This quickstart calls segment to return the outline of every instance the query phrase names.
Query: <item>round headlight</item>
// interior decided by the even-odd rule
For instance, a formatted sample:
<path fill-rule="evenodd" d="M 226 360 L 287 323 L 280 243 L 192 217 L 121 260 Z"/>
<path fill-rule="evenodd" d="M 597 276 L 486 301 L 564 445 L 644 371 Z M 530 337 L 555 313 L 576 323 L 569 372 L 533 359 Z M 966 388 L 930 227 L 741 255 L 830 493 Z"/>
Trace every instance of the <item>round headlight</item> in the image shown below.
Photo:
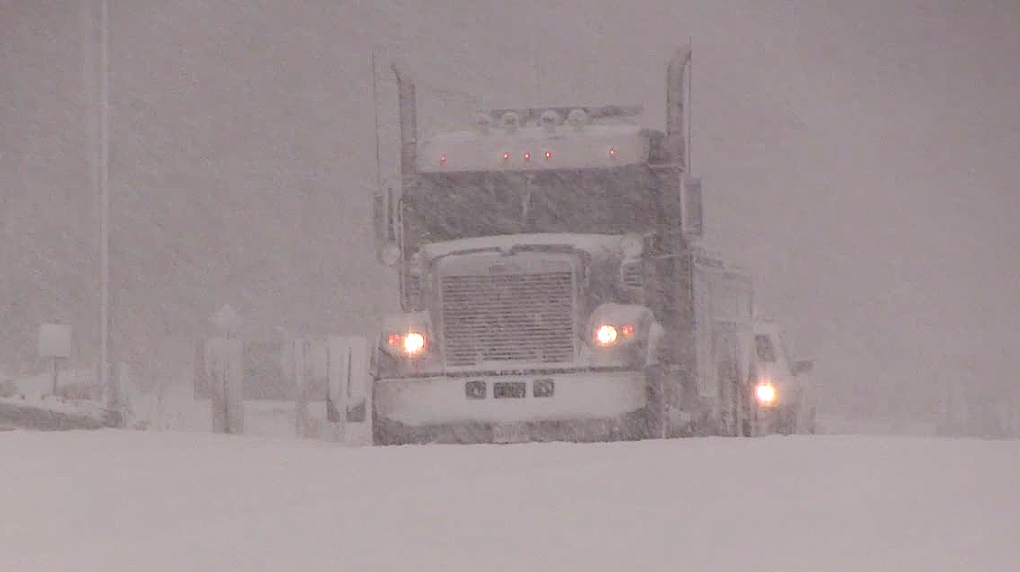
<path fill-rule="evenodd" d="M 387 336 L 386 342 L 391 352 L 395 352 L 407 357 L 413 357 L 422 354 L 427 347 L 428 342 L 426 336 L 422 333 L 415 331 L 409 331 L 405 333 L 392 333 Z"/>
<path fill-rule="evenodd" d="M 410 332 L 403 337 L 403 352 L 409 356 L 417 355 L 423 351 L 426 345 L 426 339 L 423 334 L 416 332 Z"/>
<path fill-rule="evenodd" d="M 774 386 L 768 383 L 759 383 L 755 389 L 755 397 L 759 404 L 764 405 L 770 405 L 775 402 L 777 395 Z"/>
<path fill-rule="evenodd" d="M 603 346 L 609 346 L 616 342 L 619 335 L 617 330 L 613 325 L 604 324 L 597 327 L 594 332 L 594 339 L 597 344 Z"/>

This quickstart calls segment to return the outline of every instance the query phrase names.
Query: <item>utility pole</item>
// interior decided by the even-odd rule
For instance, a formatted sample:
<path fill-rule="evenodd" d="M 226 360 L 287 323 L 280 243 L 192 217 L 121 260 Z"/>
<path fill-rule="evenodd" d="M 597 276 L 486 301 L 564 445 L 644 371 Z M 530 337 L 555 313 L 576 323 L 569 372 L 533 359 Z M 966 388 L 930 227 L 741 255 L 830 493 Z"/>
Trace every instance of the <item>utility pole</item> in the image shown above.
<path fill-rule="evenodd" d="M 109 224 L 110 208 L 109 185 L 109 64 L 108 51 L 109 21 L 107 0 L 100 0 L 100 26 L 99 73 L 100 87 L 99 132 L 99 187 L 100 209 L 100 374 L 100 382 L 108 394 L 108 404 L 118 407 L 119 396 L 111 375 L 110 360 L 110 323 L 109 290 L 110 275 L 109 266 Z M 109 399 L 115 402 L 110 404 Z"/>

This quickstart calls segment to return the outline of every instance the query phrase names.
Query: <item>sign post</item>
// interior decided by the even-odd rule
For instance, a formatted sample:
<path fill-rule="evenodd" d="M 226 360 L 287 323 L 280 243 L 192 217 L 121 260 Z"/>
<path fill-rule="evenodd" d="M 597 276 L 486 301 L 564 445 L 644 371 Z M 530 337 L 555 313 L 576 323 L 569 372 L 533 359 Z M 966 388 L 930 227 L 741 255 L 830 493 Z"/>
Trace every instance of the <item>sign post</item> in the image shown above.
<path fill-rule="evenodd" d="M 219 337 L 208 340 L 205 347 L 205 372 L 210 386 L 212 417 L 212 428 L 214 433 L 242 434 L 244 425 L 243 396 L 243 347 L 240 340 L 223 337 Z"/>
<path fill-rule="evenodd" d="M 62 324 L 48 323 L 40 325 L 38 335 L 38 352 L 41 357 L 52 359 L 52 393 L 56 395 L 59 383 L 59 360 L 69 358 L 71 354 L 71 326 Z"/>
<path fill-rule="evenodd" d="M 239 337 L 241 322 L 240 314 L 231 306 L 226 303 L 211 317 L 211 321 L 220 335 L 208 341 L 205 347 L 206 377 L 211 385 L 213 431 L 217 433 L 242 434 L 244 430 L 244 403 L 243 396 L 244 374 L 244 345 Z"/>
<path fill-rule="evenodd" d="M 307 375 L 308 369 L 307 364 L 309 351 L 308 342 L 305 338 L 298 338 L 291 341 L 292 347 L 295 414 L 295 436 L 300 439 L 308 436 L 309 420 L 307 402 Z"/>

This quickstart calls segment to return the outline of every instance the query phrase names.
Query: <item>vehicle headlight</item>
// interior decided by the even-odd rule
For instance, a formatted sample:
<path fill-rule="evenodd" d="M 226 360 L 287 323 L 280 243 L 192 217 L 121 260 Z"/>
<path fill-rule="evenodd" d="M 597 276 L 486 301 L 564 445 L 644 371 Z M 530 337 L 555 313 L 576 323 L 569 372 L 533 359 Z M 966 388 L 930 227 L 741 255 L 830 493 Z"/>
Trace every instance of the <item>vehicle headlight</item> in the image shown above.
<path fill-rule="evenodd" d="M 599 345 L 604 346 L 608 346 L 616 342 L 618 338 L 618 331 L 613 325 L 604 324 L 597 327 L 594 333 L 594 341 Z"/>
<path fill-rule="evenodd" d="M 390 333 L 387 337 L 387 342 L 386 347 L 391 351 L 407 357 L 413 357 L 421 355 L 425 351 L 428 346 L 428 339 L 426 335 L 420 331 L 410 330 L 410 331 L 399 333 Z"/>
<path fill-rule="evenodd" d="M 633 338 L 635 330 L 634 326 L 630 324 L 624 324 L 619 326 L 612 324 L 604 323 L 595 327 L 593 334 L 593 340 L 598 347 L 610 347 L 620 342 Z"/>
<path fill-rule="evenodd" d="M 584 337 L 587 346 L 606 359 L 633 356 L 620 354 L 616 350 L 640 349 L 647 340 L 648 331 L 653 321 L 652 313 L 644 306 L 628 304 L 604 303 L 596 308 L 586 323 Z"/>
<path fill-rule="evenodd" d="M 775 388 L 770 382 L 759 382 L 755 388 L 755 399 L 760 405 L 767 406 L 774 404 L 777 397 L 777 393 Z"/>

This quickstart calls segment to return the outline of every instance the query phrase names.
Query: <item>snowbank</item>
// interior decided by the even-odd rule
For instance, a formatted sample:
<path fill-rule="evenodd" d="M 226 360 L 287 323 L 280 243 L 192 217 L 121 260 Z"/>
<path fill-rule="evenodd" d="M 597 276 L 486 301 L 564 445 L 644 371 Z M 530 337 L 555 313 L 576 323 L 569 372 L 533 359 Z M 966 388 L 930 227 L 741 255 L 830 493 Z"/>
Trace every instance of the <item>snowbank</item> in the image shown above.
<path fill-rule="evenodd" d="M 7 380 L 0 395 L 0 427 L 45 430 L 92 429 L 103 427 L 106 423 L 107 413 L 105 404 L 101 399 L 102 393 L 95 383 L 95 375 L 89 368 L 66 370 L 59 372 L 57 394 L 53 390 L 53 379 L 50 373 Z"/>
<path fill-rule="evenodd" d="M 1020 496 L 1015 488 L 1020 462 L 1020 442 L 825 436 L 752 439 L 719 438 L 588 445 L 441 446 L 346 449 L 327 442 L 182 433 L 102 430 L 95 432 L 35 433 L 17 431 L 0 433 L 0 453 L 6 461 L 0 503 L 4 510 L 0 570 L 59 572 L 63 570 L 229 571 L 332 570 L 373 571 L 533 570 L 610 571 L 741 570 L 751 571 L 860 570 L 903 571 L 1014 570 L 1019 559 Z"/>

